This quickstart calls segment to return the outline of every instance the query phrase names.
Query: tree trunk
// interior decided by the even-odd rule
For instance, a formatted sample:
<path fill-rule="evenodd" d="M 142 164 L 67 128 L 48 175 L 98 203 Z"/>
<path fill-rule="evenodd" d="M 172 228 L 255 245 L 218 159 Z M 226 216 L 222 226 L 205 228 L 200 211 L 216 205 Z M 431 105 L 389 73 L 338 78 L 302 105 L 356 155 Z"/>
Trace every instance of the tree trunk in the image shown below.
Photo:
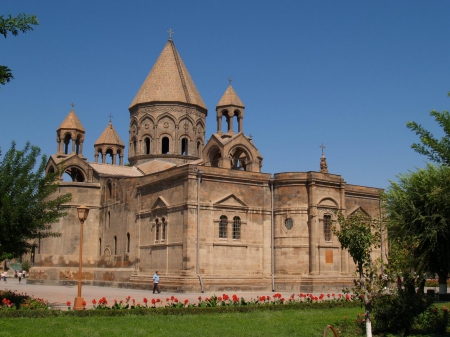
<path fill-rule="evenodd" d="M 446 272 L 444 273 L 438 273 L 439 281 L 439 294 L 446 294 L 447 292 L 447 277 L 448 273 Z"/>

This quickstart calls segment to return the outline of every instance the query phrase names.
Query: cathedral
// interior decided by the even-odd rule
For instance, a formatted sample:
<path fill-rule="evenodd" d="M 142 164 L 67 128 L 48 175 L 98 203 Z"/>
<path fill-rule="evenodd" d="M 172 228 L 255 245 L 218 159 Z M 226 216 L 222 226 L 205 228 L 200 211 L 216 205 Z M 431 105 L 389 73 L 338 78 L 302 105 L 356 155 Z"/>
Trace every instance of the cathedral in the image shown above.
<path fill-rule="evenodd" d="M 73 108 L 56 130 L 56 153 L 50 156 L 45 172 L 55 172 L 59 167 L 71 181 L 60 181 L 58 193 L 71 193 L 73 199 L 66 205 L 68 214 L 52 226 L 61 236 L 36 240 L 28 283 L 61 284 L 75 284 L 78 279 L 79 247 L 82 239 L 82 279 L 85 284 L 147 289 L 152 287 L 152 274 L 159 270 L 162 291 L 192 292 L 245 290 L 314 292 L 338 289 L 352 284 L 355 266 L 350 254 L 342 248 L 331 230 L 338 210 L 349 216 L 359 210 L 375 218 L 379 217 L 379 189 L 347 184 L 340 175 L 329 173 L 323 149 L 317 171 L 276 173 L 262 173 L 263 158 L 252 138 L 244 133 L 244 104 L 230 83 L 216 105 L 217 130 L 206 140 L 207 108 L 171 38 L 169 39 L 129 107 L 128 164 L 124 165 L 125 145 L 110 121 L 94 144 L 95 154 L 93 163 L 83 156 L 85 128 Z M 90 211 L 81 236 L 77 207 L 84 204 Z"/>

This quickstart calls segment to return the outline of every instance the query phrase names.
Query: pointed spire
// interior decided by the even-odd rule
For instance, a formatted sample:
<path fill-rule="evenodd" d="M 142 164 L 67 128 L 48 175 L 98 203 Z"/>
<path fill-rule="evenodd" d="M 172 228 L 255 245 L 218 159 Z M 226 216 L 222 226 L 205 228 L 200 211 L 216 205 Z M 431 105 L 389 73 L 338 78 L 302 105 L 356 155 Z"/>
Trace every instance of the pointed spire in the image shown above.
<path fill-rule="evenodd" d="M 217 107 L 226 106 L 231 106 L 229 105 L 245 108 L 244 104 L 242 102 L 237 94 L 233 88 L 231 84 L 231 79 L 229 79 L 229 84 L 225 92 L 217 105 Z"/>
<path fill-rule="evenodd" d="M 130 106 L 131 108 L 138 104 L 153 102 L 179 102 L 197 105 L 206 110 L 206 106 L 197 89 L 189 73 L 177 51 L 173 42 L 169 36 L 169 39 L 157 60 L 135 97 Z"/>
<path fill-rule="evenodd" d="M 58 130 L 63 129 L 72 129 L 77 130 L 82 132 L 86 132 L 83 126 L 77 116 L 73 108 L 73 102 L 72 104 L 72 108 L 69 113 L 59 127 Z"/>
<path fill-rule="evenodd" d="M 108 124 L 108 125 L 100 136 L 94 144 L 94 146 L 103 145 L 117 145 L 123 147 L 125 146 L 120 137 L 114 128 L 112 124 L 112 123 L 111 119 Z"/>

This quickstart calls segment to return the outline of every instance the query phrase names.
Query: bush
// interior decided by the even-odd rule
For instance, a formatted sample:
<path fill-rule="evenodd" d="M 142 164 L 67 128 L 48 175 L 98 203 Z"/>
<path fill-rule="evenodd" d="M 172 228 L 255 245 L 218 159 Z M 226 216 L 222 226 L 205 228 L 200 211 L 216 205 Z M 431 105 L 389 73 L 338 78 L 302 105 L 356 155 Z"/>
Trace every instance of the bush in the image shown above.
<path fill-rule="evenodd" d="M 31 267 L 31 264 L 29 260 L 26 260 L 22 262 L 22 269 L 26 271 L 28 273 Z"/>
<path fill-rule="evenodd" d="M 432 302 L 423 296 L 415 294 L 411 295 L 402 291 L 395 295 L 383 295 L 374 299 L 373 311 L 372 312 L 374 320 L 373 325 L 374 331 L 378 332 L 401 333 L 405 335 L 409 334 L 416 318 L 421 314 L 425 312 Z"/>
<path fill-rule="evenodd" d="M 442 306 L 441 309 L 434 307 L 430 307 L 423 313 L 418 316 L 415 322 L 414 329 L 422 332 L 429 333 L 440 334 L 442 335 L 446 333 L 446 329 L 450 322 L 448 309 L 444 306 Z"/>

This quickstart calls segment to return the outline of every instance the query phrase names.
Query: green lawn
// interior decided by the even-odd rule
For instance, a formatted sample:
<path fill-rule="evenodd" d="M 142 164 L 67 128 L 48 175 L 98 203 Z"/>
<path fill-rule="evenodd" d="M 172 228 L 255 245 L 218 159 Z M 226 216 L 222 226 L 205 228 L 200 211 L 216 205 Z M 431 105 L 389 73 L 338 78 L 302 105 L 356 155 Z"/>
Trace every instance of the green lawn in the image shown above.
<path fill-rule="evenodd" d="M 26 318 L 0 319 L 0 336 L 9 336 L 13 337 L 22 336 L 80 336 L 84 337 L 97 336 L 160 336 L 273 336 L 322 336 L 323 329 L 329 324 L 344 320 L 344 315 L 351 319 L 356 318 L 357 313 L 362 312 L 362 308 L 340 308 L 334 309 L 263 311 L 244 313 L 207 314 L 201 315 L 141 316 L 105 317 L 88 317 L 84 318 L 74 317 L 40 318 L 32 319 Z M 331 330 L 327 336 L 332 336 Z"/>

